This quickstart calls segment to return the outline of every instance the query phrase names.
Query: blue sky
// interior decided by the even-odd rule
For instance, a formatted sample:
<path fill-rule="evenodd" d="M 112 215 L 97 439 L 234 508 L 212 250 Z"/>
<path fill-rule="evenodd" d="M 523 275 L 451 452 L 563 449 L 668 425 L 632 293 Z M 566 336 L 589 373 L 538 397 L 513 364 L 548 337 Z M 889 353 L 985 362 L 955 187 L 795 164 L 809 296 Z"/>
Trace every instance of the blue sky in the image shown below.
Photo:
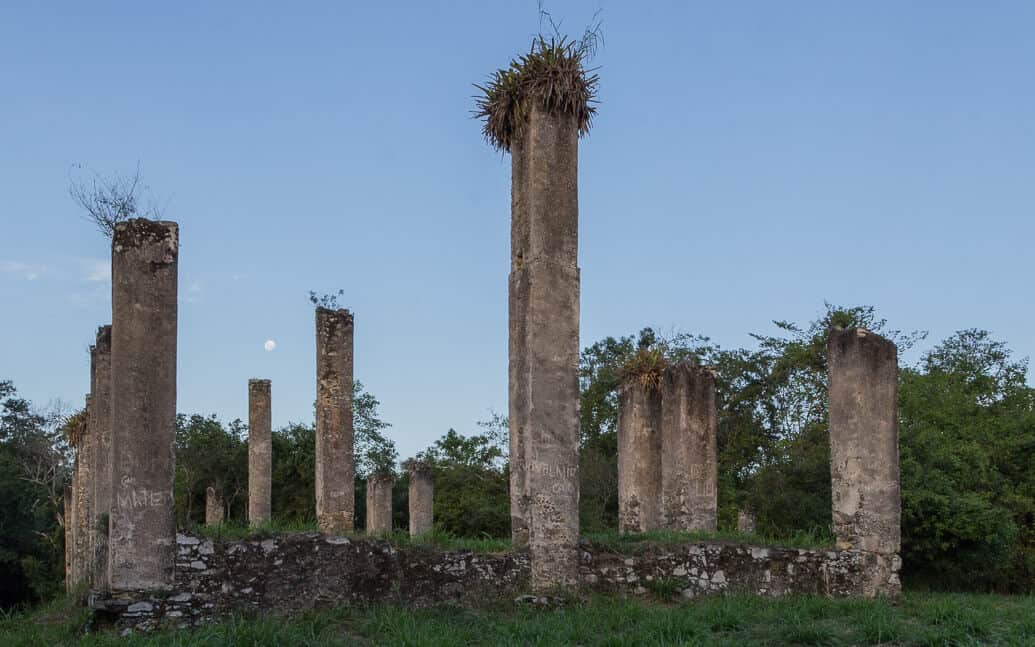
<path fill-rule="evenodd" d="M 306 292 L 345 289 L 344 303 L 356 312 L 356 374 L 378 398 L 403 456 L 421 449 L 452 426 L 467 434 L 493 409 L 506 412 L 506 297 L 509 256 L 509 160 L 486 146 L 470 113 L 474 83 L 527 47 L 538 25 L 535 2 L 379 3 L 55 2 L 0 5 L 0 379 L 12 379 L 24 395 L 43 404 L 53 397 L 78 404 L 88 388 L 88 347 L 97 325 L 110 321 L 107 241 L 79 216 L 67 193 L 69 167 L 81 162 L 103 173 L 131 172 L 137 162 L 168 217 L 181 223 L 178 409 L 245 418 L 248 377 L 272 378 L 274 425 L 311 418 L 315 387 L 314 323 Z M 986 327 L 1023 357 L 1034 352 L 1031 248 L 1035 197 L 1035 4 L 1028 2 L 615 3 L 549 2 L 551 11 L 576 33 L 601 9 L 606 44 L 596 60 L 601 78 L 599 117 L 580 150 L 582 345 L 647 326 L 706 334 L 724 346 L 752 345 L 749 333 L 771 331 L 771 319 L 810 320 L 830 302 L 874 305 L 894 328 L 930 330 L 930 344 L 964 327 Z"/>

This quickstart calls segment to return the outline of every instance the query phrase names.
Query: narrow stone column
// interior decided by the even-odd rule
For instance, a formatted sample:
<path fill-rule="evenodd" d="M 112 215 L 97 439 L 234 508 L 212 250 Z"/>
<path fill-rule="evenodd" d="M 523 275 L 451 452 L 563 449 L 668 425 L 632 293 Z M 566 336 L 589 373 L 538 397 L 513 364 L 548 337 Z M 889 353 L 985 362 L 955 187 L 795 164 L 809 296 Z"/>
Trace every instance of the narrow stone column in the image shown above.
<path fill-rule="evenodd" d="M 248 387 L 249 421 L 248 450 L 248 518 L 251 527 L 270 521 L 271 512 L 272 452 L 271 419 L 271 380 L 261 379 L 250 379 Z"/>
<path fill-rule="evenodd" d="M 323 532 L 333 534 L 352 531 L 354 522 L 354 491 L 353 378 L 353 340 L 354 322 L 353 315 L 347 310 L 334 310 L 318 307 L 316 311 L 317 359 L 316 445 L 315 467 L 317 522 Z"/>
<path fill-rule="evenodd" d="M 64 513 L 63 519 L 65 548 L 64 552 L 65 556 L 65 588 L 66 592 L 72 592 L 75 586 L 73 579 L 74 535 L 74 490 L 72 484 L 64 485 L 63 495 Z"/>
<path fill-rule="evenodd" d="M 407 464 L 409 479 L 408 492 L 409 532 L 412 537 L 424 534 L 432 530 L 434 521 L 433 512 L 434 491 L 433 472 L 431 466 L 424 462 L 413 460 Z"/>
<path fill-rule="evenodd" d="M 900 526 L 901 506 L 898 443 L 897 394 L 898 379 L 897 348 L 893 342 L 863 329 L 832 329 L 828 339 L 829 401 L 833 523 L 838 549 L 854 548 L 876 554 L 878 558 L 870 581 L 864 584 L 864 595 L 897 594 L 900 587 L 897 574 L 898 554 L 900 550 Z"/>
<path fill-rule="evenodd" d="M 93 558 L 94 565 L 92 578 L 94 589 L 108 590 L 108 530 L 112 501 L 112 455 L 111 432 L 112 399 L 111 386 L 111 325 L 98 327 L 95 344 L 91 349 L 91 401 L 90 426 L 93 439 L 93 539 L 94 543 Z"/>
<path fill-rule="evenodd" d="M 223 496 L 221 491 L 214 487 L 210 486 L 206 488 L 206 507 L 205 522 L 206 526 L 213 526 L 220 525 L 224 522 L 225 514 L 225 505 Z"/>
<path fill-rule="evenodd" d="M 113 238 L 112 259 L 112 297 L 113 317 L 111 349 L 113 504 L 110 519 L 109 546 L 109 580 L 112 591 L 135 589 L 168 589 L 174 584 L 175 546 L 174 506 L 177 314 L 178 224 L 133 218 L 116 225 Z"/>
<path fill-rule="evenodd" d="M 756 533 L 756 519 L 754 514 L 749 510 L 739 510 L 738 515 L 737 528 L 739 532 L 750 534 Z"/>
<path fill-rule="evenodd" d="M 367 480 L 366 501 L 366 533 L 371 534 L 377 534 L 390 533 L 392 529 L 392 491 L 394 483 L 394 478 L 392 474 L 381 473 L 370 475 Z"/>
<path fill-rule="evenodd" d="M 645 532 L 660 528 L 661 471 L 661 392 L 634 381 L 623 385 L 619 391 L 618 425 L 617 429 L 618 457 L 619 532 Z"/>
<path fill-rule="evenodd" d="M 516 260 L 511 279 L 519 298 L 528 300 L 516 313 L 521 322 L 511 324 L 512 348 L 519 348 L 517 382 L 511 384 L 511 394 L 526 398 L 527 418 L 518 420 L 519 448 L 523 455 L 525 496 L 528 502 L 526 517 L 528 523 L 532 587 L 537 590 L 578 585 L 579 486 L 578 473 L 579 416 L 578 411 L 579 306 L 579 272 L 577 261 L 578 204 L 577 195 L 578 130 L 575 118 L 534 108 L 522 132 L 525 163 L 522 204 L 527 215 L 527 251 Z"/>
<path fill-rule="evenodd" d="M 80 436 L 76 447 L 75 480 L 76 522 L 76 548 L 74 564 L 75 580 L 77 584 L 90 584 L 93 571 L 93 507 L 92 503 L 93 487 L 93 436 L 90 421 L 92 409 L 92 398 L 87 394 L 85 401 L 83 432 Z"/>
<path fill-rule="evenodd" d="M 715 378 L 708 369 L 683 363 L 671 366 L 666 369 L 662 385 L 661 463 L 662 485 L 662 517 L 666 528 L 678 531 L 715 531 L 717 527 L 717 412 Z"/>

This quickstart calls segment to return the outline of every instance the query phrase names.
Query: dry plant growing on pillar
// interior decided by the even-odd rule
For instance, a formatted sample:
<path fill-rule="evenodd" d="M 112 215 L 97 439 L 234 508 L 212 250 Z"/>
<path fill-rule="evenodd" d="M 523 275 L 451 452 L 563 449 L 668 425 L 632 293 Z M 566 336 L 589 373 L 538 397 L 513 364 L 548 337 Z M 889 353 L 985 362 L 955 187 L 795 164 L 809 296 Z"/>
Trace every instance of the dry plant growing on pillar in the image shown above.
<path fill-rule="evenodd" d="M 559 35 L 557 25 L 550 19 L 554 34 L 548 37 L 540 34 L 534 39 L 529 52 L 512 60 L 508 67 L 495 71 L 485 85 L 474 84 L 481 93 L 476 99 L 475 118 L 484 119 L 483 133 L 490 144 L 499 151 L 509 151 L 512 143 L 527 122 L 531 109 L 537 105 L 550 113 L 569 114 L 576 118 L 580 137 L 588 132 L 596 110 L 598 83 L 599 77 L 585 66 L 593 56 L 602 40 L 599 21 L 588 28 L 578 41 Z M 541 16 L 550 17 L 540 8 Z"/>
<path fill-rule="evenodd" d="M 662 349 L 657 347 L 641 347 L 629 359 L 620 371 L 623 383 L 630 383 L 635 382 L 648 391 L 657 392 L 660 388 L 664 372 L 668 362 Z"/>
<path fill-rule="evenodd" d="M 109 239 L 113 237 L 115 225 L 133 218 L 144 218 L 152 220 L 161 220 L 162 214 L 150 192 L 150 188 L 142 182 L 139 162 L 132 176 L 113 175 L 106 178 L 93 170 L 90 181 L 69 176 L 69 193 L 72 198 L 85 212 L 84 217 L 95 224 L 100 231 Z M 83 170 L 83 165 L 75 165 L 78 169 Z"/>
<path fill-rule="evenodd" d="M 77 447 L 86 430 L 87 420 L 87 413 L 85 407 L 66 417 L 61 427 L 61 429 L 65 436 L 70 446 Z"/>

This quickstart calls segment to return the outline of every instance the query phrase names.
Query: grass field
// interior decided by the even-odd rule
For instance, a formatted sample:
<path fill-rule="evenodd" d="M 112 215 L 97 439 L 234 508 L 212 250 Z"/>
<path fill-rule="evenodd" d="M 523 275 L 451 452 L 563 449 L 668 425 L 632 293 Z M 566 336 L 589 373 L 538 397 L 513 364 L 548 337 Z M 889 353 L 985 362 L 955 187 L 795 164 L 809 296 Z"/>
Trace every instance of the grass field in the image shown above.
<path fill-rule="evenodd" d="M 1035 597 L 962 594 L 907 593 L 894 603 L 883 600 L 832 600 L 808 596 L 774 600 L 745 596 L 716 597 L 678 604 L 596 597 L 559 609 L 519 608 L 509 601 L 478 609 L 446 607 L 418 611 L 387 607 L 327 610 L 288 620 L 267 617 L 237 618 L 203 628 L 123 638 L 113 633 L 83 633 L 89 615 L 66 599 L 26 614 L 12 614 L 0 619 L 0 646 L 47 645 L 251 646 L 256 645 L 604 645 L 609 646 L 682 645 L 1035 645 Z"/>

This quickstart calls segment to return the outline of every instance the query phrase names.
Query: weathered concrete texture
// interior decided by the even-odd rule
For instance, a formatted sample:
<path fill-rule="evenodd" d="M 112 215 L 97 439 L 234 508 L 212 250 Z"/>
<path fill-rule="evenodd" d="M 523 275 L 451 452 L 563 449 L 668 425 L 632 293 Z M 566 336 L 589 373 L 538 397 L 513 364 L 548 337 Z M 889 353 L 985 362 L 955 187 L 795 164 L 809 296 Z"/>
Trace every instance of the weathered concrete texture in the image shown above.
<path fill-rule="evenodd" d="M 202 624 L 231 614 L 250 613 L 295 615 L 315 608 L 385 603 L 422 607 L 448 602 L 484 602 L 512 598 L 528 589 L 530 574 L 529 553 L 477 554 L 466 551 L 443 552 L 417 547 L 400 549 L 383 540 L 353 539 L 306 533 L 252 541 L 215 541 L 179 534 L 176 589 L 168 595 L 155 596 L 144 591 L 92 599 L 91 605 L 125 628 L 141 630 Z M 862 583 L 870 572 L 897 583 L 899 560 L 861 551 L 804 550 L 721 544 L 693 544 L 674 546 L 650 546 L 634 555 L 623 555 L 585 543 L 578 549 L 580 583 L 594 591 L 632 595 L 649 595 L 653 582 L 678 589 L 685 598 L 729 592 L 740 592 L 771 596 L 810 594 L 838 597 L 867 595 Z"/>
<path fill-rule="evenodd" d="M 833 517 L 835 535 L 839 548 L 854 548 L 888 555 L 900 552 L 900 493 L 897 412 L 897 386 L 898 382 L 897 349 L 893 342 L 863 329 L 834 329 L 828 337 L 829 407 Z"/>
<path fill-rule="evenodd" d="M 332 310 L 320 307 L 316 311 L 317 361 L 316 444 L 316 508 L 318 525 L 324 533 L 337 534 L 352 531 L 354 524 L 354 489 L 353 370 L 353 341 L 354 319 L 348 310 Z"/>
<path fill-rule="evenodd" d="M 523 454 L 533 589 L 541 590 L 577 585 L 579 515 L 578 444 L 579 270 L 577 264 L 578 205 L 577 198 L 577 129 L 575 119 L 535 109 L 525 129 L 522 155 L 527 156 L 523 197 L 527 219 L 527 249 L 519 269 L 512 271 L 512 280 L 522 286 L 518 293 L 527 296 L 522 324 L 514 327 L 510 334 L 524 335 L 515 342 L 524 358 L 519 361 L 518 385 L 512 385 L 512 392 L 527 393 L 527 412 L 521 450 Z"/>
<path fill-rule="evenodd" d="M 366 501 L 366 530 L 367 534 L 388 533 L 392 531 L 392 491 L 395 477 L 391 474 L 372 474 L 367 478 Z"/>
<path fill-rule="evenodd" d="M 521 137 L 514 139 L 510 151 L 512 160 L 511 215 L 511 272 L 509 276 L 508 336 L 509 384 L 508 418 L 509 444 L 511 529 L 512 545 L 519 547 L 527 546 L 529 539 L 529 516 L 530 498 L 527 489 L 525 446 L 528 437 L 530 406 L 528 384 L 527 328 L 529 287 L 525 265 L 529 253 L 528 186 L 526 181 L 528 170 L 528 159 Z"/>
<path fill-rule="evenodd" d="M 418 461 L 411 461 L 408 465 L 409 482 L 408 487 L 408 504 L 409 532 L 412 537 L 429 532 L 433 529 L 434 518 L 433 514 L 434 490 L 433 472 L 429 464 Z"/>
<path fill-rule="evenodd" d="M 111 435 L 112 413 L 111 370 L 111 325 L 98 327 L 95 344 L 91 349 L 91 395 L 90 432 L 93 437 L 93 516 L 92 526 L 93 548 L 93 563 L 92 584 L 95 589 L 106 589 L 108 576 L 108 536 L 109 518 L 112 505 L 112 452 Z"/>
<path fill-rule="evenodd" d="M 617 458 L 618 478 L 619 532 L 642 532 L 658 529 L 660 524 L 661 474 L 661 391 L 648 388 L 636 382 L 630 382 L 620 387 L 617 434 L 618 450 Z"/>
<path fill-rule="evenodd" d="M 737 528 L 739 532 L 746 533 L 754 533 L 756 530 L 756 516 L 749 510 L 739 510 L 738 513 Z"/>
<path fill-rule="evenodd" d="M 177 223 L 133 219 L 116 225 L 112 250 L 112 298 L 113 316 L 111 351 L 113 497 L 109 532 L 109 577 L 112 590 L 169 588 L 173 585 L 175 557 L 174 485 L 175 457 L 178 233 Z"/>
<path fill-rule="evenodd" d="M 661 467 L 662 481 L 662 519 L 666 527 L 673 530 L 696 531 L 715 531 L 717 526 L 717 412 L 715 378 L 707 368 L 682 363 L 667 368 L 662 383 Z"/>
<path fill-rule="evenodd" d="M 271 381 L 264 379 L 250 379 L 248 385 L 249 421 L 248 452 L 248 517 L 250 525 L 255 526 L 269 521 L 271 514 L 272 453 L 271 416 Z"/>
<path fill-rule="evenodd" d="M 206 489 L 206 502 L 205 525 L 211 526 L 221 525 L 224 521 L 225 515 L 225 503 L 222 491 L 211 486 Z"/>
<path fill-rule="evenodd" d="M 66 592 L 71 592 L 74 588 L 73 574 L 74 542 L 74 494 L 73 486 L 70 484 L 64 486 L 63 495 L 63 518 L 65 549 L 64 553 L 65 557 L 65 586 Z"/>

